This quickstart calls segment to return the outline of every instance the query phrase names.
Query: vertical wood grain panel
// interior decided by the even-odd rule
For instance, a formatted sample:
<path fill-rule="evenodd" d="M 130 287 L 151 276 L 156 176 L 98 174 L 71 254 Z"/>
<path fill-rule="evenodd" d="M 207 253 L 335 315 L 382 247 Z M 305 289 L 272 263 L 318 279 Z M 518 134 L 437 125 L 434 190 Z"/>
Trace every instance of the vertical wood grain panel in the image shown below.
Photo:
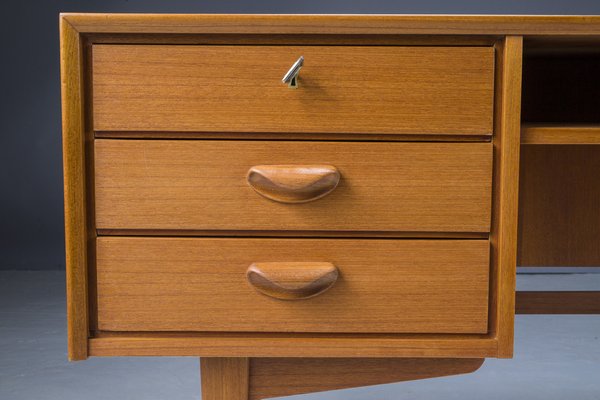
<path fill-rule="evenodd" d="M 60 23 L 60 38 L 62 109 L 65 216 L 66 265 L 68 340 L 68 352 L 70 360 L 81 360 L 87 358 L 88 320 L 87 279 L 87 249 L 86 200 L 85 163 L 85 143 L 83 119 L 82 49 L 79 33 L 62 17 Z"/>
<path fill-rule="evenodd" d="M 249 382 L 249 358 L 200 358 L 201 372 L 202 400 L 248 400 Z"/>
<path fill-rule="evenodd" d="M 508 36 L 496 46 L 497 60 L 496 99 L 494 144 L 494 185 L 491 238 L 492 248 L 492 273 L 491 330 L 496 332 L 498 343 L 498 357 L 511 357 L 513 352 L 516 273 L 519 159 L 520 143 L 520 102 L 522 59 L 522 36 Z"/>
<path fill-rule="evenodd" d="M 588 145 L 522 145 L 521 179 L 519 225 L 519 266 L 600 266 L 600 146 Z"/>

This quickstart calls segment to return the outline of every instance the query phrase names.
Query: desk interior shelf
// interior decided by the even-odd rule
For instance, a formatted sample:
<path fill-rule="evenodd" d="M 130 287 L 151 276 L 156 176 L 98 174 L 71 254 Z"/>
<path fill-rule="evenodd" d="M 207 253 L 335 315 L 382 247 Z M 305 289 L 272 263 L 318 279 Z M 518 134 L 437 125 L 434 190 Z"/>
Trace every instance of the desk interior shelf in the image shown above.
<path fill-rule="evenodd" d="M 600 144 L 600 124 L 550 124 L 536 123 L 534 124 L 523 124 L 521 132 L 521 144 L 530 145 L 595 145 Z"/>

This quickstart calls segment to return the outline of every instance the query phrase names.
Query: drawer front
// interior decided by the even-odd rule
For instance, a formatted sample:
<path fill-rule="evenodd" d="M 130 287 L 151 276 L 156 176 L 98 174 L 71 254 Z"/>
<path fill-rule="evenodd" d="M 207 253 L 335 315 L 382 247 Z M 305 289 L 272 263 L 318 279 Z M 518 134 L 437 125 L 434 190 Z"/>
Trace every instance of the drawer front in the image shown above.
<path fill-rule="evenodd" d="M 95 131 L 260 132 L 372 134 L 438 134 L 491 135 L 493 119 L 494 53 L 492 47 L 282 46 L 93 45 L 93 122 Z M 298 89 L 291 89 L 281 82 L 283 76 L 301 54 L 306 59 L 301 70 Z"/>
<path fill-rule="evenodd" d="M 489 244 L 488 240 L 389 240 L 319 239 L 270 239 L 134 238 L 102 237 L 97 240 L 98 325 L 100 330 L 129 331 L 212 331 L 279 332 L 487 333 Z M 279 263 L 332 263 L 340 274 L 330 289 L 314 297 L 300 300 L 280 300 L 260 293 L 247 282 L 246 273 L 251 264 L 270 263 L 277 269 Z"/>
<path fill-rule="evenodd" d="M 136 140 L 97 140 L 95 144 L 95 191 L 96 223 L 98 229 L 197 230 L 372 231 L 437 232 L 489 232 L 490 223 L 492 164 L 492 145 L 488 143 L 381 143 L 331 142 Z M 291 165 L 302 166 L 324 165 L 336 168 L 341 177 L 335 189 L 318 200 L 296 204 L 283 203 L 267 199 L 259 194 L 247 182 L 248 171 L 255 166 Z M 294 172 L 288 172 L 287 178 L 294 179 Z"/>

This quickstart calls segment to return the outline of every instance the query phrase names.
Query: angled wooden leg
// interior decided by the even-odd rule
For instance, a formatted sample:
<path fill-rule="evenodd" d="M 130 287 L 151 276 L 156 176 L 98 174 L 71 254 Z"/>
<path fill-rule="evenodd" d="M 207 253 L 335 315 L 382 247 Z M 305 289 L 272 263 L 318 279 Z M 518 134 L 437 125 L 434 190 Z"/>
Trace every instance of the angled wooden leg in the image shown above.
<path fill-rule="evenodd" d="M 438 377 L 475 372 L 482 364 L 484 359 L 384 358 L 208 358 L 201 358 L 202 400 L 260 400 L 269 398 L 340 389 Z"/>
<path fill-rule="evenodd" d="M 200 358 L 201 374 L 202 400 L 248 400 L 249 392 L 249 358 Z"/>
<path fill-rule="evenodd" d="M 249 379 L 249 400 L 257 400 L 308 393 L 422 379 L 469 373 L 477 370 L 483 363 L 485 359 L 457 359 L 405 358 L 251 358 L 250 362 Z"/>

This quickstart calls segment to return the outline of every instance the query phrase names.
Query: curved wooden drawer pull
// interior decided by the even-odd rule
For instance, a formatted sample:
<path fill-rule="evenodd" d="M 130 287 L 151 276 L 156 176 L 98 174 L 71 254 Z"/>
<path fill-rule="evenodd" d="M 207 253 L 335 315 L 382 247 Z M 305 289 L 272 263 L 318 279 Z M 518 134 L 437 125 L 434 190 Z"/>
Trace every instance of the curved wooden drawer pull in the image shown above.
<path fill-rule="evenodd" d="M 305 299 L 316 296 L 324 292 L 332 286 L 336 281 L 338 277 L 338 270 L 333 264 L 324 262 L 267 262 L 263 263 L 253 263 L 248 269 L 246 275 L 250 284 L 254 286 L 257 290 L 266 295 L 274 298 L 286 300 L 292 300 Z"/>
<path fill-rule="evenodd" d="M 336 167 L 329 165 L 259 165 L 251 168 L 248 172 L 247 181 L 251 187 L 263 196 L 272 200 L 284 203 L 299 203 L 311 201 L 318 199 L 328 194 L 335 189 L 339 182 L 340 178 L 340 174 Z"/>

